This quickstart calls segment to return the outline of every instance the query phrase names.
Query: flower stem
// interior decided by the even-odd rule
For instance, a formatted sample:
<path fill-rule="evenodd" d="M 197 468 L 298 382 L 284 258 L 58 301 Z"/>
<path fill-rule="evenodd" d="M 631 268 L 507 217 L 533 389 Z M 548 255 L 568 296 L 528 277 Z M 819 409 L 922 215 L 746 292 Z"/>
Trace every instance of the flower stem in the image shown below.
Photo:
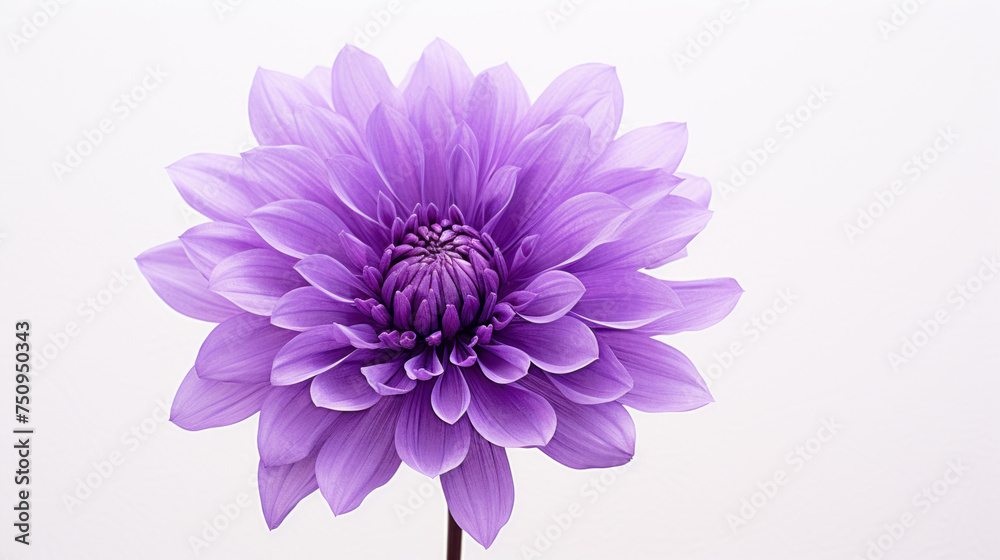
<path fill-rule="evenodd" d="M 447 549 L 446 560 L 461 560 L 461 553 L 463 532 L 454 519 L 449 510 L 448 515 L 447 544 Z"/>

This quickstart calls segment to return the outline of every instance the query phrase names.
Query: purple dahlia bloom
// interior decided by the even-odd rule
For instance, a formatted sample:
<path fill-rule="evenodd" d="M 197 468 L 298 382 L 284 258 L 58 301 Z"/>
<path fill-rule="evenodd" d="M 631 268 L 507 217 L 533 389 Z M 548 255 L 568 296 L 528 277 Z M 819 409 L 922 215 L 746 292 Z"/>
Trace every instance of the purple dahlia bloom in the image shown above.
<path fill-rule="evenodd" d="M 393 476 L 401 463 L 440 481 L 454 520 L 487 547 L 510 517 L 515 493 L 505 448 L 534 447 L 571 469 L 621 466 L 633 457 L 635 429 L 627 407 L 646 412 L 688 411 L 713 400 L 690 359 L 652 336 L 705 328 L 729 314 L 743 290 L 731 279 L 664 281 L 641 272 L 685 256 L 685 245 L 707 224 L 710 187 L 704 179 L 676 174 L 688 138 L 684 124 L 668 123 L 638 129 L 616 138 L 624 100 L 615 69 L 601 64 L 581 64 L 558 77 L 533 104 L 511 68 L 504 64 L 474 75 L 454 48 L 439 40 L 429 45 L 401 87 L 394 86 L 378 59 L 350 46 L 342 49 L 331 68 L 318 68 L 303 79 L 261 69 L 250 92 L 250 123 L 260 146 L 238 156 L 195 154 L 167 168 L 184 201 L 211 220 L 138 257 L 139 266 L 157 294 L 178 313 L 219 324 L 209 334 L 175 397 L 170 418 L 182 428 L 196 430 L 232 424 L 259 412 L 259 486 L 266 522 L 274 529 L 301 499 L 319 489 L 335 514 L 348 513 Z"/>

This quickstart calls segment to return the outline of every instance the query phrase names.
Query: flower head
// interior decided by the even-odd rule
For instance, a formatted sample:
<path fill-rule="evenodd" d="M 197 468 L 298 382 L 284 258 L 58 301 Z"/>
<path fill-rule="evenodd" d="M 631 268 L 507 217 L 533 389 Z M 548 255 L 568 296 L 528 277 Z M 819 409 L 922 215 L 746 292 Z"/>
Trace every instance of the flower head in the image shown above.
<path fill-rule="evenodd" d="M 342 50 L 332 68 L 318 68 L 303 79 L 260 69 L 250 93 L 250 124 L 261 146 L 234 157 L 201 153 L 187 157 L 167 168 L 183 199 L 211 220 L 138 257 L 139 267 L 161 299 L 180 313 L 218 324 L 204 342 L 172 405 L 172 422 L 191 431 L 232 424 L 259 412 L 260 491 L 267 525 L 275 528 L 301 499 L 319 489 L 336 515 L 354 510 L 371 491 L 389 481 L 402 462 L 431 478 L 439 476 L 449 508 L 460 526 L 487 547 L 511 515 L 514 491 L 505 447 L 534 447 L 566 466 L 579 469 L 622 465 L 633 457 L 635 432 L 627 407 L 647 412 L 686 411 L 712 401 L 702 378 L 685 355 L 651 336 L 705 328 L 727 315 L 742 292 L 734 280 L 665 281 L 641 272 L 685 256 L 685 245 L 707 224 L 708 182 L 675 173 L 688 140 L 685 126 L 674 122 L 638 129 L 615 138 L 622 113 L 622 92 L 614 68 L 590 63 L 566 71 L 532 104 L 518 78 L 505 64 L 474 76 L 456 50 L 440 40 L 429 45 L 401 88 L 393 85 L 378 60 L 351 46 Z"/>

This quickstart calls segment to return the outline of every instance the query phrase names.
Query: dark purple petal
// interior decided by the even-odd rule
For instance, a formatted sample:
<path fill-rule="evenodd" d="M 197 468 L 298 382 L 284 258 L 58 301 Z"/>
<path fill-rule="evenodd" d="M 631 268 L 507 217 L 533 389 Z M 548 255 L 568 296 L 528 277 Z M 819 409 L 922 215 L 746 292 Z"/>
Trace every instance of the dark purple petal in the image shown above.
<path fill-rule="evenodd" d="M 395 450 L 395 428 L 402 398 L 394 397 L 385 399 L 370 409 L 363 412 L 339 414 L 331 427 L 328 440 L 319 453 L 316 465 L 316 473 L 321 492 L 336 516 L 356 509 L 370 492 L 388 482 L 398 469 L 401 461 Z"/>
<path fill-rule="evenodd" d="M 329 108 L 328 104 L 316 90 L 304 80 L 279 72 L 258 68 L 251 87 L 249 102 L 249 117 L 251 129 L 260 145 L 273 145 L 300 144 L 300 139 L 294 117 L 295 108 L 301 105 Z"/>
<path fill-rule="evenodd" d="M 576 371 L 566 374 L 545 374 L 552 383 L 565 397 L 574 402 L 582 404 L 597 404 L 616 400 L 632 389 L 633 385 L 632 378 L 610 348 L 602 339 L 598 337 L 599 351 L 599 359 Z"/>
<path fill-rule="evenodd" d="M 191 431 L 230 425 L 246 419 L 259 411 L 263 400 L 271 388 L 269 384 L 251 384 L 220 382 L 200 378 L 192 367 L 182 382 L 176 393 L 171 407 L 170 420 L 179 427 Z"/>
<path fill-rule="evenodd" d="M 270 249 L 252 249 L 232 256 L 219 263 L 213 271 L 208 282 L 209 288 L 247 311 L 261 315 L 269 315 L 280 297 L 291 290 L 307 284 L 293 268 L 295 260 Z"/>
<path fill-rule="evenodd" d="M 492 443 L 505 447 L 528 447 L 545 445 L 551 438 L 556 426 L 556 416 L 550 404 L 539 395 L 513 384 L 496 384 L 475 372 L 467 376 L 472 397 L 468 410 L 469 418 L 477 432 Z"/>
<path fill-rule="evenodd" d="M 416 112 L 414 108 L 420 104 L 420 100 L 427 89 L 433 89 L 453 114 L 459 114 L 474 79 L 473 74 L 458 51 L 448 43 L 440 39 L 435 39 L 424 50 L 412 73 L 403 93 L 409 105 L 411 114 Z"/>
<path fill-rule="evenodd" d="M 353 304 L 334 300 L 317 288 L 309 286 L 292 290 L 280 298 L 273 309 L 271 316 L 271 323 L 276 326 L 292 330 L 303 331 L 313 327 L 332 324 L 351 325 L 363 322 L 368 319 L 359 312 Z"/>
<path fill-rule="evenodd" d="M 515 307 L 518 315 L 530 322 L 539 323 L 547 323 L 555 320 L 565 315 L 579 300 L 585 292 L 585 287 L 576 277 L 567 272 L 554 270 L 546 272 L 538 276 L 522 289 L 526 293 L 535 294 L 534 298 L 524 305 Z"/>
<path fill-rule="evenodd" d="M 270 381 L 273 385 L 292 385 L 311 378 L 330 369 L 353 352 L 353 348 L 341 329 L 335 325 L 328 325 L 313 328 L 299 334 L 293 338 L 278 351 L 273 359 Z"/>
<path fill-rule="evenodd" d="M 353 302 L 355 298 L 364 298 L 369 297 L 367 289 L 362 281 L 343 264 L 337 260 L 327 255 L 312 255 L 299 261 L 294 267 L 297 272 L 311 284 L 337 301 L 346 302 Z"/>
<path fill-rule="evenodd" d="M 202 274 L 206 279 L 210 277 L 211 273 L 220 262 L 237 253 L 256 248 L 264 248 L 268 245 L 252 228 L 240 224 L 225 222 L 208 222 L 191 227 L 184 233 L 179 238 L 187 255 L 192 263 Z"/>
<path fill-rule="evenodd" d="M 611 348 L 633 379 L 633 389 L 620 398 L 618 402 L 644 412 L 675 412 L 693 410 L 713 401 L 706 384 L 691 361 L 682 353 L 670 346 L 641 334 L 613 331 L 602 331 L 599 336 Z"/>
<path fill-rule="evenodd" d="M 505 166 L 498 169 L 491 177 L 477 197 L 476 208 L 472 222 L 473 227 L 493 229 L 494 225 L 492 222 L 498 217 L 509 204 L 514 193 L 519 168 L 511 166 Z"/>
<path fill-rule="evenodd" d="M 269 245 L 287 255 L 300 258 L 315 254 L 323 254 L 332 256 L 342 262 L 349 262 L 340 240 L 340 233 L 347 230 L 347 226 L 329 209 L 319 204 L 305 200 L 284 200 L 271 203 L 253 212 L 246 219 L 251 225 Z"/>
<path fill-rule="evenodd" d="M 512 140 L 517 124 L 526 112 L 530 102 L 526 91 L 520 81 L 506 63 L 480 73 L 475 79 L 466 99 L 463 113 L 464 119 L 479 142 L 479 183 L 485 183 L 495 169 L 507 160 L 507 156 L 513 148 Z"/>
<path fill-rule="evenodd" d="M 448 423 L 453 424 L 463 416 L 469 407 L 471 395 L 465 376 L 459 367 L 447 364 L 444 373 L 435 380 L 431 398 L 432 407 L 439 418 Z"/>
<path fill-rule="evenodd" d="M 298 462 L 268 467 L 261 461 L 258 468 L 258 485 L 264 517 L 270 529 L 275 529 L 301 500 L 319 488 L 316 477 L 316 462 L 318 451 Z"/>
<path fill-rule="evenodd" d="M 382 396 L 373 389 L 360 369 L 373 363 L 373 358 L 371 352 L 361 350 L 354 352 L 327 371 L 319 375 L 312 381 L 311 390 L 312 401 L 318 406 L 341 411 L 358 411 L 370 408 L 381 400 Z"/>
<path fill-rule="evenodd" d="M 500 344 L 477 345 L 476 350 L 479 366 L 485 376 L 493 382 L 503 384 L 516 381 L 527 374 L 530 363 L 530 359 L 526 353 L 516 348 Z"/>
<path fill-rule="evenodd" d="M 444 365 L 435 347 L 428 347 L 422 352 L 415 355 L 410 359 L 405 362 L 404 367 L 407 373 L 411 378 L 419 380 L 427 380 L 444 372 Z"/>
<path fill-rule="evenodd" d="M 676 293 L 680 300 L 683 308 L 670 313 L 640 328 L 641 332 L 648 334 L 675 334 L 680 332 L 701 330 L 715 324 L 728 316 L 739 300 L 743 290 L 736 281 L 730 278 L 720 278 L 691 281 L 666 281 L 667 285 Z"/>
<path fill-rule="evenodd" d="M 524 382 L 525 386 L 546 398 L 556 411 L 558 422 L 556 430 L 550 442 L 539 449 L 547 455 L 562 464 L 575 469 L 602 468 L 620 466 L 630 461 L 635 453 L 635 426 L 630 414 L 621 404 L 615 402 L 587 405 L 574 402 L 566 398 L 542 377 L 531 375 Z"/>
<path fill-rule="evenodd" d="M 618 270 L 604 272 L 596 271 L 576 274 L 586 288 L 586 292 L 573 309 L 573 313 L 601 326 L 623 329 L 637 328 L 682 308 L 682 302 L 665 281 L 653 277 L 642 272 Z"/>
<path fill-rule="evenodd" d="M 670 173 L 676 170 L 686 149 L 688 136 L 686 124 L 669 122 L 653 126 L 638 128 L 625 134 L 611 142 L 604 153 L 593 165 L 590 172 L 595 174 L 621 167 L 638 167 L 661 168 Z"/>
<path fill-rule="evenodd" d="M 310 455 L 334 420 L 339 413 L 322 408 L 316 407 L 311 400 L 309 384 L 303 383 L 293 386 L 273 388 L 262 403 L 258 427 L 257 444 L 262 464 L 268 467 L 298 462 Z"/>
<path fill-rule="evenodd" d="M 383 180 L 402 203 L 405 210 L 410 210 L 421 201 L 424 171 L 424 155 L 420 136 L 405 115 L 381 104 L 372 112 L 367 125 L 367 143 L 375 166 Z"/>
<path fill-rule="evenodd" d="M 406 374 L 404 364 L 407 360 L 407 355 L 401 355 L 386 362 L 374 363 L 370 365 L 362 365 L 361 371 L 373 389 L 380 395 L 387 396 L 407 393 L 417 386 L 417 382 Z"/>
<path fill-rule="evenodd" d="M 181 196 L 192 208 L 211 219 L 239 223 L 250 212 L 265 202 L 254 190 L 245 178 L 243 162 L 239 157 L 203 153 L 188 156 L 167 167 L 167 172 Z"/>
<path fill-rule="evenodd" d="M 406 108 L 402 95 L 392 83 L 381 62 L 373 56 L 349 44 L 341 50 L 334 63 L 332 70 L 332 97 L 335 110 L 348 118 L 363 136 L 370 115 L 377 105 L 381 103 L 405 114 Z"/>
<path fill-rule="evenodd" d="M 423 383 L 405 397 L 406 401 L 401 410 L 395 433 L 395 447 L 402 461 L 415 470 L 425 475 L 433 478 L 458 466 L 465 459 L 472 431 L 467 420 L 463 419 L 453 424 L 446 423 L 436 416 L 431 407 L 431 388 L 429 384 Z"/>
<path fill-rule="evenodd" d="M 221 322 L 242 311 L 221 296 L 209 290 L 209 282 L 194 266 L 188 258 L 180 241 L 175 240 L 148 250 L 135 258 L 139 269 L 154 291 L 165 303 L 176 311 L 193 318 L 213 322 Z"/>
<path fill-rule="evenodd" d="M 591 329 L 575 318 L 565 316 L 546 324 L 537 324 L 515 320 L 504 329 L 494 334 L 494 340 L 522 350 L 527 353 L 533 363 L 543 370 L 555 373 L 567 373 L 579 369 L 597 359 L 599 351 L 597 341 Z"/>
<path fill-rule="evenodd" d="M 195 367 L 202 378 L 219 381 L 245 383 L 266 383 L 270 381 L 272 363 L 279 350 L 295 336 L 295 332 L 279 328 L 271 325 L 268 318 L 250 313 L 241 313 L 217 325 L 209 334 L 200 348 L 195 363 Z"/>
<path fill-rule="evenodd" d="M 479 543 L 488 548 L 494 541 L 499 531 L 510 518 L 514 500 L 514 487 L 510 468 L 505 449 L 492 444 L 473 433 L 466 458 L 460 466 L 442 475 L 441 482 L 448 508 L 458 525 Z"/>

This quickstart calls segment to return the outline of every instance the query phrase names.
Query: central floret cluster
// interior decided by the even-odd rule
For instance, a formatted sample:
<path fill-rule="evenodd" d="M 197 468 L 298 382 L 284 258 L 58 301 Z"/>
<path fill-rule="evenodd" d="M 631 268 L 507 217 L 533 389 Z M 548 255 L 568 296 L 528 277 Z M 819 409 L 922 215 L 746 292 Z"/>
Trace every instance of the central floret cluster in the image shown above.
<path fill-rule="evenodd" d="M 354 300 L 357 309 L 371 319 L 385 348 L 396 351 L 413 351 L 415 356 L 406 369 L 408 377 L 418 380 L 427 380 L 441 374 L 448 362 L 460 367 L 469 367 L 476 363 L 475 346 L 490 343 L 493 332 L 506 326 L 515 317 L 511 303 L 497 301 L 501 285 L 506 274 L 506 265 L 500 250 L 489 236 L 466 224 L 460 210 L 454 205 L 443 213 L 433 203 L 426 206 L 418 204 L 407 220 L 396 217 L 391 228 L 391 243 L 384 249 L 378 266 L 366 266 L 361 276 L 375 297 Z"/>

